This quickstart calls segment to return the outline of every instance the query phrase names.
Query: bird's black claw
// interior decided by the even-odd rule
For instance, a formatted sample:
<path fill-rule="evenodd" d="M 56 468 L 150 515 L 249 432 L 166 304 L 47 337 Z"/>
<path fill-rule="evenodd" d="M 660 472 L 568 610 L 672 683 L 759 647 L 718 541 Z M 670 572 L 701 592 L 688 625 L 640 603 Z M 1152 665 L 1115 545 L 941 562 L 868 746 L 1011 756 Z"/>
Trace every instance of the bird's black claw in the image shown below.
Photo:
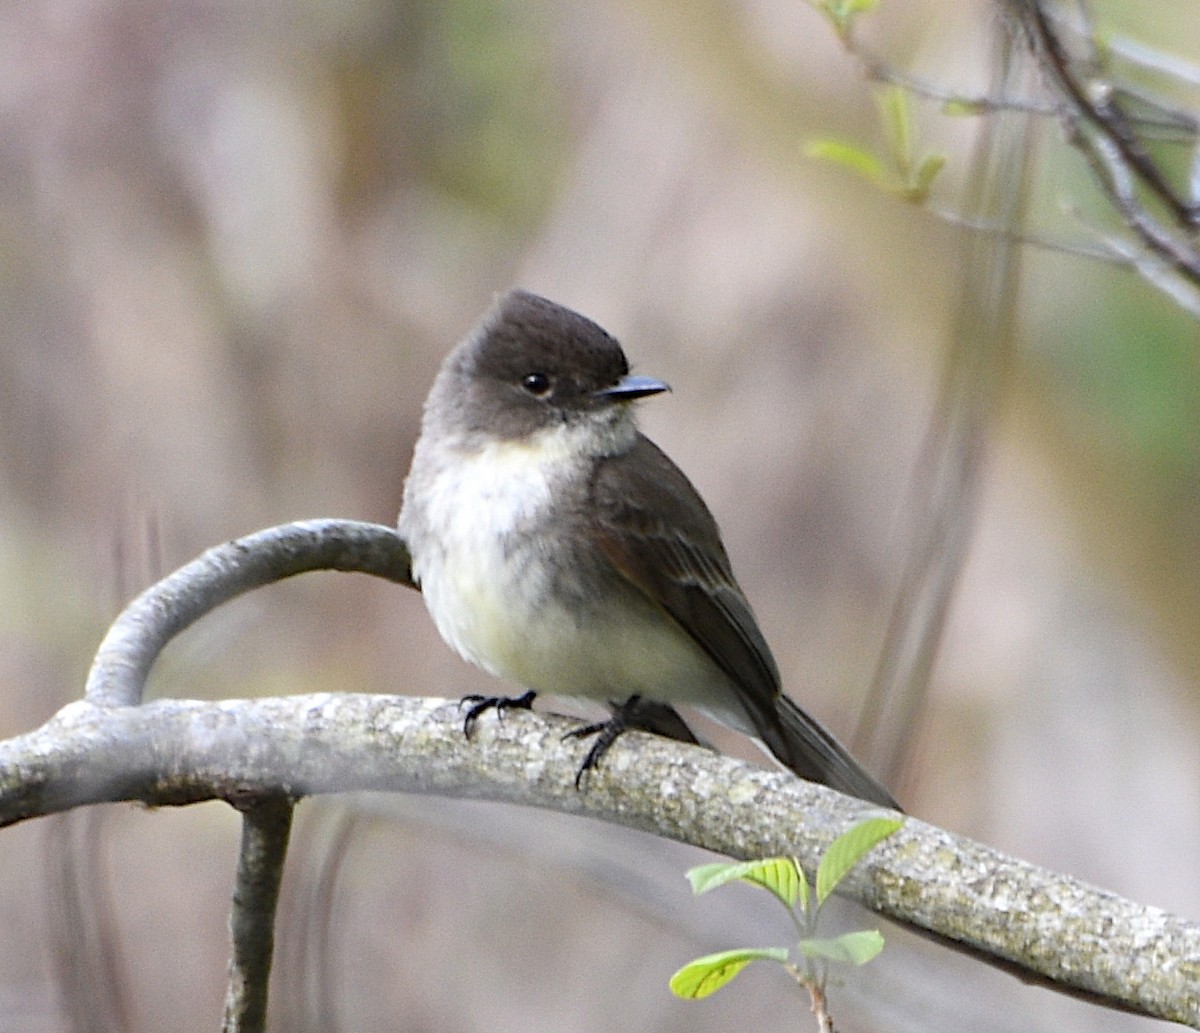
<path fill-rule="evenodd" d="M 575 783 L 577 790 L 581 788 L 583 778 L 586 772 L 596 768 L 604 755 L 622 733 L 630 729 L 640 727 L 633 718 L 637 715 L 640 697 L 635 695 L 622 704 L 612 706 L 612 715 L 608 720 L 585 725 L 566 733 L 564 739 L 579 739 L 594 735 L 596 739 L 591 746 L 576 774 Z"/>
<path fill-rule="evenodd" d="M 469 705 L 463 724 L 464 737 L 470 738 L 475 724 L 480 715 L 491 709 L 496 710 L 498 716 L 502 718 L 504 711 L 512 709 L 530 709 L 537 693 L 528 691 L 519 697 L 487 696 L 472 694 L 462 697 L 459 706 Z"/>

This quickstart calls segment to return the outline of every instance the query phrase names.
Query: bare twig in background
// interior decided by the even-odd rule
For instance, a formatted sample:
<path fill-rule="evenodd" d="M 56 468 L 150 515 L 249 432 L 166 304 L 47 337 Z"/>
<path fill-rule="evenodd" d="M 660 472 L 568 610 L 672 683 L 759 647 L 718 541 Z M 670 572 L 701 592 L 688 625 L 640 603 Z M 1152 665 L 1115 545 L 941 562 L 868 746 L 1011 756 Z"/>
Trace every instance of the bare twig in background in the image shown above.
<path fill-rule="evenodd" d="M 983 125 L 972 170 L 971 217 L 1008 231 L 1000 235 L 968 234 L 962 242 L 965 250 L 959 307 L 934 414 L 913 481 L 910 551 L 855 741 L 856 749 L 879 769 L 890 784 L 898 784 L 906 747 L 914 741 L 914 728 L 923 713 L 931 673 L 952 595 L 967 551 L 989 428 L 1009 363 L 1014 308 L 1020 269 L 1020 249 L 1014 238 L 1021 230 L 1028 189 L 1032 135 L 1029 114 L 999 108 Z M 1001 23 L 995 42 L 993 96 L 1006 97 L 1023 93 L 1031 73 L 1025 53 Z"/>
<path fill-rule="evenodd" d="M 1071 146 L 1081 155 L 1113 212 L 1131 235 L 1122 242 L 1109 233 L 1096 233 L 1104 260 L 1126 265 L 1193 315 L 1200 317 L 1200 249 L 1196 238 L 1200 222 L 1200 199 L 1194 196 L 1199 159 L 1193 156 L 1192 195 L 1172 183 L 1161 159 L 1147 147 L 1148 140 L 1168 140 L 1195 148 L 1200 147 L 1200 116 L 1136 83 L 1123 81 L 1110 67 L 1109 54 L 1175 82 L 1194 86 L 1200 83 L 1200 68 L 1132 41 L 1100 34 L 1082 4 L 1074 4 L 1075 18 L 1068 18 L 1052 0 L 1001 0 L 1001 21 L 1017 26 L 1050 95 L 1044 100 L 1011 83 L 994 84 L 987 93 L 976 95 L 950 88 L 897 68 L 862 43 L 852 31 L 842 35 L 842 42 L 870 79 L 898 87 L 918 97 L 989 118 L 1004 112 L 1057 117 Z M 1095 258 L 1095 246 L 1024 233 L 1016 236 L 1038 246 Z M 1012 227 L 934 208 L 947 221 L 1009 236 Z M 1067 35 L 1084 54 L 1074 57 Z"/>
<path fill-rule="evenodd" d="M 1060 114 L 1079 129 L 1083 122 L 1109 143 L 1112 163 L 1127 170 L 1127 174 L 1141 181 L 1168 209 L 1181 226 L 1194 227 L 1200 217 L 1200 206 L 1181 197 L 1145 146 L 1123 108 L 1115 85 L 1103 76 L 1100 67 L 1081 67 L 1070 56 L 1044 0 L 1006 0 L 1023 30 L 1043 72 L 1054 86 L 1063 103 Z M 1098 55 L 1090 35 L 1085 37 L 1093 62 Z M 1080 133 L 1078 144 L 1085 149 L 1089 139 Z"/>
<path fill-rule="evenodd" d="M 1087 54 L 1083 60 L 1073 58 L 1060 32 L 1063 20 L 1046 0 L 1005 0 L 1004 5 L 1021 29 L 1047 86 L 1052 91 L 1069 143 L 1083 156 L 1111 207 L 1145 249 L 1161 258 L 1171 271 L 1200 288 L 1200 253 L 1195 232 L 1200 221 L 1200 202 L 1182 195 L 1142 140 L 1140 125 L 1124 109 L 1124 92 L 1103 67 L 1102 52 L 1095 44 L 1092 25 L 1085 19 L 1082 38 Z M 1139 271 L 1161 289 L 1165 289 L 1147 265 L 1138 265 Z M 1150 208 L 1149 199 L 1165 210 L 1165 219 Z M 1180 126 L 1195 125 L 1194 115 Z"/>

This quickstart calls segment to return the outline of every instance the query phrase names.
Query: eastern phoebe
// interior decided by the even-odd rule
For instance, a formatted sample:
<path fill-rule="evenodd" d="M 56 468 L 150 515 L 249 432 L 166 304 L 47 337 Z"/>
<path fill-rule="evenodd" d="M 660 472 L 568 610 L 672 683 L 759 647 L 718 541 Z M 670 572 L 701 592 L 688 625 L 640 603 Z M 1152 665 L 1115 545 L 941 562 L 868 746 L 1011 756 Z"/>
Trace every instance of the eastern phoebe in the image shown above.
<path fill-rule="evenodd" d="M 427 607 L 443 639 L 466 660 L 527 691 L 520 697 L 475 698 L 465 728 L 489 707 L 529 706 L 537 692 L 582 697 L 609 704 L 612 719 L 580 730 L 580 734 L 600 733 L 579 774 L 593 765 L 622 730 L 637 725 L 689 737 L 672 704 L 688 704 L 761 741 L 797 775 L 896 810 L 896 801 L 830 734 L 781 693 L 778 668 L 734 576 L 715 520 L 687 478 L 635 425 L 632 401 L 668 390 L 664 382 L 632 374 L 617 340 L 583 316 L 526 291 L 515 290 L 501 296 L 479 325 L 446 357 L 427 399 L 399 521 Z"/>

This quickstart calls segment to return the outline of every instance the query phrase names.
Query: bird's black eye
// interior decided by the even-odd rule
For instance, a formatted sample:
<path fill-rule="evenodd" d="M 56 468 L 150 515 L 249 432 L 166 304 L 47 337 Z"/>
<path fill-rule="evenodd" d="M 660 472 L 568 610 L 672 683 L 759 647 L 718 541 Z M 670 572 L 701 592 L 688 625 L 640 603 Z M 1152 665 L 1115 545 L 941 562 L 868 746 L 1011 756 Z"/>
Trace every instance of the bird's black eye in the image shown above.
<path fill-rule="evenodd" d="M 533 372 L 525 375 L 522 379 L 521 384 L 522 388 L 534 396 L 544 396 L 551 388 L 551 381 L 549 376 L 542 372 Z"/>

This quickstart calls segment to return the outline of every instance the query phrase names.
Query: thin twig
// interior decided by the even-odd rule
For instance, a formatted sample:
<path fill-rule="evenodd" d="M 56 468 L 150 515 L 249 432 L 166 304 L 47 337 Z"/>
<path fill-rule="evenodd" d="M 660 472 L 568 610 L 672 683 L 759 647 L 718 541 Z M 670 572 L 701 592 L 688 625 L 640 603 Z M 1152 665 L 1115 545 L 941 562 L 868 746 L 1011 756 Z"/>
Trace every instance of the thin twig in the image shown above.
<path fill-rule="evenodd" d="M 1083 84 L 1076 78 L 1070 57 L 1053 26 L 1041 0 L 1009 0 L 1043 68 L 1069 105 L 1074 117 L 1091 125 L 1101 141 L 1107 142 L 1110 155 L 1106 160 L 1126 167 L 1168 208 L 1181 225 L 1194 228 L 1200 218 L 1200 206 L 1188 202 L 1179 196 L 1132 127 L 1116 98 L 1116 93 L 1111 84 L 1097 77 Z"/>
<path fill-rule="evenodd" d="M 1078 126 L 1072 126 L 1067 129 L 1071 141 L 1087 162 L 1120 217 L 1135 233 L 1148 249 L 1162 258 L 1176 271 L 1200 287 L 1200 254 L 1188 241 L 1177 239 L 1155 220 L 1139 201 L 1129 170 L 1122 160 L 1120 149 L 1108 138 L 1096 136 L 1090 141 L 1083 141 L 1079 135 L 1082 131 Z"/>
<path fill-rule="evenodd" d="M 847 43 L 848 51 L 859 60 L 867 77 L 873 81 L 901 87 L 916 97 L 946 105 L 953 105 L 972 113 L 987 114 L 1002 112 L 1019 112 L 1043 116 L 1055 116 L 1059 113 L 1056 106 L 1046 101 L 1024 96 L 1005 94 L 969 95 L 940 85 L 924 78 L 893 67 L 886 60 L 871 53 L 850 36 Z"/>
<path fill-rule="evenodd" d="M 222 1033 L 265 1033 L 269 980 L 274 944 L 274 920 L 294 808 L 293 802 L 283 795 L 258 796 L 242 805 L 242 837 L 229 923 L 232 946 L 222 1029 Z"/>
<path fill-rule="evenodd" d="M 1104 43 L 1108 50 L 1131 63 L 1193 86 L 1200 86 L 1200 66 L 1171 54 L 1160 51 L 1140 41 L 1116 34 L 1110 34 Z"/>
<path fill-rule="evenodd" d="M 935 407 L 912 478 L 910 499 L 912 539 L 868 696 L 853 740 L 858 751 L 898 784 L 903 752 L 922 713 L 933 665 L 972 529 L 982 461 L 992 418 L 1007 370 L 1021 253 L 1011 238 L 1022 226 L 1028 189 L 1029 153 L 1032 140 L 1027 115 L 1008 110 L 983 123 L 973 162 L 971 211 L 975 217 L 1004 226 L 1009 234 L 986 239 L 974 234 L 963 240 L 961 296 Z M 993 91 L 1003 96 L 1025 87 L 1032 74 L 1027 54 L 1002 22 L 993 45 Z"/>
<path fill-rule="evenodd" d="M 891 66 L 857 39 L 853 30 L 839 34 L 844 46 L 870 79 L 899 86 L 913 95 L 981 114 L 1012 112 L 1057 116 L 1064 126 L 1069 144 L 1081 153 L 1107 199 L 1149 256 L 1123 246 L 1102 251 L 1063 244 L 1064 250 L 1129 266 L 1174 300 L 1200 284 L 1200 256 L 1194 233 L 1200 222 L 1200 202 L 1175 188 L 1146 146 L 1145 139 L 1174 139 L 1186 144 L 1200 132 L 1200 118 L 1138 85 L 1115 82 L 1102 74 L 1111 54 L 1191 84 L 1200 81 L 1200 69 L 1122 38 L 1106 38 L 1100 46 L 1090 9 L 1080 0 L 1075 4 L 1078 17 L 1071 22 L 1045 0 L 1002 0 L 1021 28 L 1057 99 L 1046 101 L 1002 89 L 978 96 L 966 95 Z M 1176 233 L 1148 211 L 1137 194 L 1139 183 L 1165 207 L 1178 227 Z M 1068 34 L 1086 51 L 1082 58 L 1072 59 L 1061 35 Z M 947 221 L 970 224 L 973 220 L 955 216 Z M 1133 104 L 1148 109 L 1138 113 Z"/>
<path fill-rule="evenodd" d="M 205 614 L 237 595 L 300 573 L 322 569 L 371 573 L 413 588 L 408 550 L 394 528 L 362 522 L 339 520 L 313 520 L 281 525 L 211 548 L 195 560 L 149 588 L 128 605 L 104 637 L 87 678 L 84 697 L 99 705 L 136 705 L 141 699 L 148 672 L 166 643 Z"/>

